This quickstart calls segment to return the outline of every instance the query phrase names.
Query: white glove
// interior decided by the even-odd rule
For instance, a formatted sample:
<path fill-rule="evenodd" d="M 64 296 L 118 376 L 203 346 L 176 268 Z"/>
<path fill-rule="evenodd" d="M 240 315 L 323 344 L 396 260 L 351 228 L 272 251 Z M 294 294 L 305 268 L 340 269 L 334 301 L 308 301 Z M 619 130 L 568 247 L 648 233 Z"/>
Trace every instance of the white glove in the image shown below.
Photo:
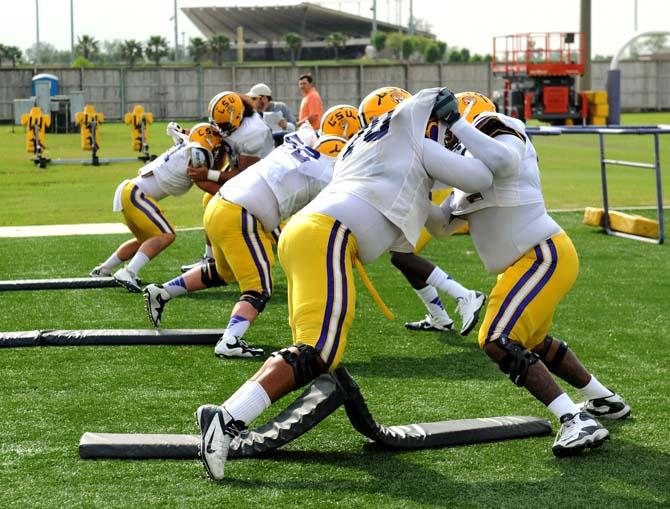
<path fill-rule="evenodd" d="M 178 144 L 188 140 L 188 136 L 185 134 L 185 130 L 179 124 L 175 122 L 169 122 L 166 130 L 166 134 L 172 138 L 175 144 Z"/>

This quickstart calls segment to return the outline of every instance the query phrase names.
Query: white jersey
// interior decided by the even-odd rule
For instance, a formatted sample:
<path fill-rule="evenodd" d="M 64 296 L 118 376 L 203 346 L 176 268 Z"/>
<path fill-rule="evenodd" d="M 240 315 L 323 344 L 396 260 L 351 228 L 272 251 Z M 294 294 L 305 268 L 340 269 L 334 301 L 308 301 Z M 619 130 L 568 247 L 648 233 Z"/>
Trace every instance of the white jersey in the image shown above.
<path fill-rule="evenodd" d="M 434 180 L 426 171 L 423 164 L 423 145 L 427 123 L 439 89 L 426 89 L 400 104 L 398 108 L 374 120 L 367 128 L 351 139 L 343 149 L 336 163 L 332 187 L 336 190 L 354 195 L 367 202 L 401 230 L 412 245 L 416 244 L 427 217 L 430 206 L 428 199 Z"/>
<path fill-rule="evenodd" d="M 532 247 L 561 231 L 560 226 L 547 214 L 541 189 L 537 154 L 520 121 L 498 113 L 484 113 L 475 120 L 474 127 L 460 121 L 451 128 L 465 147 L 477 152 L 479 159 L 489 166 L 494 176 L 491 186 L 477 193 L 467 193 L 455 189 L 453 196 L 453 215 L 467 217 L 473 242 L 488 271 L 495 273 L 501 273 Z M 496 167 L 496 162 L 504 159 L 488 157 L 498 148 L 497 143 L 501 143 L 510 147 L 509 154 L 516 154 L 502 171 Z"/>
<path fill-rule="evenodd" d="M 141 178 L 137 181 L 142 182 L 147 178 L 147 182 L 142 191 L 158 201 L 168 195 L 177 196 L 186 193 L 191 187 L 193 183 L 187 172 L 188 167 L 190 160 L 190 150 L 186 143 L 181 143 L 172 147 L 163 153 L 140 169 L 138 173 Z M 156 183 L 148 181 L 153 177 Z"/>
<path fill-rule="evenodd" d="M 241 205 L 260 221 L 266 231 L 273 231 L 281 221 L 288 218 L 307 204 L 331 181 L 335 159 L 322 154 L 309 146 L 309 132 L 300 130 L 285 137 L 284 144 L 275 149 L 267 156 L 245 170 L 222 186 L 220 193 L 222 197 L 231 202 Z M 301 137 L 302 132 L 308 136 Z"/>
<path fill-rule="evenodd" d="M 238 156 L 242 155 L 262 158 L 268 155 L 274 148 L 274 142 L 271 130 L 256 112 L 253 115 L 243 118 L 239 128 L 235 130 L 232 134 L 224 138 L 224 142 L 229 146 L 232 152 L 231 157 L 233 161 L 233 166 L 237 166 L 237 160 Z"/>

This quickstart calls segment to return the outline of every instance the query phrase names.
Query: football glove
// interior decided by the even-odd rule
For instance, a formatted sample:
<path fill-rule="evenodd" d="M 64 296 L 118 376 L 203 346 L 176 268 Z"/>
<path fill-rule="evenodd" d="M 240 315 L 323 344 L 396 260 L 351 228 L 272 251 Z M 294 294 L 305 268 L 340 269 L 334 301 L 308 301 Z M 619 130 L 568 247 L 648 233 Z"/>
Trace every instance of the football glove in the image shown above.
<path fill-rule="evenodd" d="M 185 129 L 181 127 L 178 123 L 174 122 L 169 122 L 166 130 L 166 134 L 172 138 L 175 144 L 182 143 L 188 139 Z"/>
<path fill-rule="evenodd" d="M 460 119 L 459 107 L 458 100 L 450 89 L 443 87 L 438 93 L 435 100 L 435 104 L 433 110 L 433 115 L 445 122 L 449 128 L 457 121 Z"/>

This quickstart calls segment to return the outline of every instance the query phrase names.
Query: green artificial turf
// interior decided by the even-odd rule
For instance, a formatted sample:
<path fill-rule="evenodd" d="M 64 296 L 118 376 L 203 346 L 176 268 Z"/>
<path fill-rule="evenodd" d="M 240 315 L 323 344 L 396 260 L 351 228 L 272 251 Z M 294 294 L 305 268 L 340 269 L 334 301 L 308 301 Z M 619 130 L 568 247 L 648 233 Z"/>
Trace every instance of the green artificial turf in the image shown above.
<path fill-rule="evenodd" d="M 670 299 L 670 255 L 667 247 L 610 237 L 583 223 L 580 211 L 553 214 L 573 239 L 581 258 L 580 279 L 556 311 L 552 334 L 566 341 L 603 383 L 622 393 L 634 410 L 628 421 L 605 423 L 612 433 L 611 443 L 576 458 L 555 459 L 550 450 L 553 438 L 547 437 L 411 452 L 394 452 L 377 449 L 353 429 L 340 409 L 307 434 L 267 457 L 230 461 L 224 483 L 209 482 L 199 461 L 82 461 L 76 449 L 82 432 L 197 433 L 193 412 L 202 402 L 220 403 L 261 366 L 259 360 L 217 360 L 210 346 L 108 346 L 0 348 L 0 507 L 336 507 L 513 507 L 668 507 L 670 503 L 670 400 L 668 303 Z M 543 406 L 508 380 L 478 349 L 475 332 L 464 338 L 455 333 L 409 333 L 401 324 L 421 318 L 425 311 L 401 275 L 384 258 L 368 266 L 369 275 L 397 318 L 387 322 L 359 282 L 357 311 L 344 362 L 360 386 L 375 418 L 384 425 L 500 415 L 535 415 L 556 421 Z M 14 148 L 21 136 L 2 126 L 0 173 L 0 225 L 50 224 L 119 221 L 110 209 L 115 184 L 136 172 L 136 165 L 35 168 Z M 119 288 L 0 293 L 0 331 L 58 328 L 150 328 L 142 297 Z M 0 279 L 80 277 L 108 256 L 127 235 L 0 239 Z M 537 139 L 549 205 L 558 208 L 600 204 L 599 180 L 594 139 L 575 137 Z M 170 301 L 164 314 L 164 328 L 222 328 L 237 297 L 236 287 L 223 287 Z M 488 292 L 496 279 L 484 271 L 468 236 L 430 242 L 424 254 L 466 286 Z M 275 266 L 275 295 L 246 338 L 270 352 L 291 342 L 287 320 L 286 279 Z M 180 232 L 174 244 L 141 273 L 146 282 L 162 282 L 176 275 L 180 264 L 194 260 L 202 251 L 202 231 Z M 200 224 L 200 194 L 194 191 L 180 200 L 165 201 L 168 214 L 179 227 Z M 636 179 L 621 181 L 626 190 L 617 198 L 629 205 L 653 204 L 653 192 Z M 618 147 L 626 158 L 643 157 L 647 150 L 638 137 Z M 118 129 L 118 155 L 127 155 L 124 125 L 108 125 L 110 133 Z M 263 423 L 291 401 L 290 395 L 258 418 Z M 163 126 L 155 125 L 154 139 L 162 141 Z M 444 297 L 449 311 L 455 305 Z"/>

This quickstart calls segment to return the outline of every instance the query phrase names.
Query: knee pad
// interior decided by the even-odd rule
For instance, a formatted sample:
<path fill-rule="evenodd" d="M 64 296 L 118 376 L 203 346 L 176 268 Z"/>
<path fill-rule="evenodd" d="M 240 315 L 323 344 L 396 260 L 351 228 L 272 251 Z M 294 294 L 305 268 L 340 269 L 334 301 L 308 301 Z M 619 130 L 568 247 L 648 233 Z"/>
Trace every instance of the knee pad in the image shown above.
<path fill-rule="evenodd" d="M 260 314 L 263 311 L 266 305 L 270 298 L 270 295 L 262 293 L 255 291 L 245 291 L 241 296 L 239 300 L 242 301 L 250 303 Z"/>
<path fill-rule="evenodd" d="M 292 368 L 296 384 L 296 388 L 301 388 L 313 380 L 320 375 L 326 372 L 325 365 L 320 356 L 318 351 L 311 346 L 300 344 L 295 345 L 298 350 L 298 354 L 287 348 L 271 353 L 273 357 L 281 356 L 285 362 L 289 364 Z"/>
<path fill-rule="evenodd" d="M 540 360 L 539 356 L 531 351 L 524 348 L 520 345 L 509 341 L 505 335 L 498 338 L 498 339 L 486 342 L 494 345 L 505 353 L 504 357 L 499 362 L 499 367 L 502 372 L 508 374 L 511 381 L 520 387 L 524 386 L 528 371 L 531 366 Z"/>
<path fill-rule="evenodd" d="M 221 278 L 216 269 L 216 265 L 214 261 L 210 261 L 201 265 L 201 279 L 203 283 L 209 288 L 214 287 L 225 286 L 227 283 Z"/>
<path fill-rule="evenodd" d="M 546 366 L 551 372 L 555 372 L 561 364 L 568 350 L 568 345 L 564 342 L 547 335 L 545 338 L 540 350 L 536 353 Z"/>

